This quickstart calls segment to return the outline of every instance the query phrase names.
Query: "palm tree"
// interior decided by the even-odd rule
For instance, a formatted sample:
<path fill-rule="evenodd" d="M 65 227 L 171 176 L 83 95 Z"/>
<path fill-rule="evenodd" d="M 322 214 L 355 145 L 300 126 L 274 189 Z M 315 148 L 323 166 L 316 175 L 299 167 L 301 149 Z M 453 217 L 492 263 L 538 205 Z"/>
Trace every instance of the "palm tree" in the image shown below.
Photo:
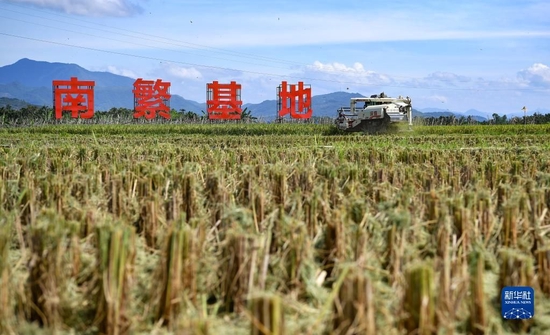
<path fill-rule="evenodd" d="M 246 108 L 241 112 L 241 120 L 254 120 L 258 118 L 252 116 L 252 111 L 250 111 L 249 112 L 248 107 L 244 107 Z"/>

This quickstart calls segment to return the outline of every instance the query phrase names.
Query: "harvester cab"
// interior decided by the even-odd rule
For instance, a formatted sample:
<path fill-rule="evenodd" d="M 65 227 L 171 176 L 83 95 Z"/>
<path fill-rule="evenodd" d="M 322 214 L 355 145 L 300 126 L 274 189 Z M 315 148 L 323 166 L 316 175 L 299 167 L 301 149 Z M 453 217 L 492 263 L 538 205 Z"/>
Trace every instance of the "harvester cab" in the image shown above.
<path fill-rule="evenodd" d="M 338 109 L 338 116 L 335 121 L 336 126 L 343 131 L 354 132 L 380 133 L 384 132 L 391 123 L 400 122 L 408 122 L 409 126 L 412 126 L 412 110 L 411 99 L 408 97 L 403 98 L 402 96 L 395 98 L 387 97 L 383 92 L 378 95 L 373 95 L 369 98 L 351 98 L 350 107 L 342 107 Z"/>

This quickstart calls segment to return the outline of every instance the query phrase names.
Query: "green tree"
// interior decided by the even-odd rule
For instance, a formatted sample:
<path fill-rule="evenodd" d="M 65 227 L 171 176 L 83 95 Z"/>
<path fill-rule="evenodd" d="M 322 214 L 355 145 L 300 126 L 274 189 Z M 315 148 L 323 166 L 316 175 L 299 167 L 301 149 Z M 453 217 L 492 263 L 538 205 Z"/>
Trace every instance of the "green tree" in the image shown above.
<path fill-rule="evenodd" d="M 252 116 L 252 111 L 248 110 L 248 107 L 245 107 L 241 114 L 241 120 L 256 120 L 257 118 Z"/>

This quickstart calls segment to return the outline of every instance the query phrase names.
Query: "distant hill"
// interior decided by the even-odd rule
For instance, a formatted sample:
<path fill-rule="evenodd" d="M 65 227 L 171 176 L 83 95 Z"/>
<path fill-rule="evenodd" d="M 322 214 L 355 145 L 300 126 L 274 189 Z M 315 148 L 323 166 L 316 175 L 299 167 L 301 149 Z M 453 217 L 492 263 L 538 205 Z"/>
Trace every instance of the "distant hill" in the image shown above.
<path fill-rule="evenodd" d="M 114 74 L 107 72 L 96 72 L 89 71 L 75 64 L 57 63 L 53 63 L 41 61 L 37 61 L 24 58 L 11 65 L 0 67 L 0 84 L 7 84 L 16 82 L 23 86 L 30 87 L 44 87 L 51 91 L 52 85 L 52 80 L 57 80 L 66 78 L 67 80 L 71 77 L 85 78 L 87 80 L 94 80 L 97 88 L 106 87 L 119 87 L 123 88 L 128 87 L 132 87 L 135 79 Z"/>
<path fill-rule="evenodd" d="M 444 110 L 440 110 L 436 108 L 424 108 L 414 113 L 415 116 L 426 117 L 435 117 L 437 118 L 442 116 L 445 117 L 456 115 L 456 113 Z"/>
<path fill-rule="evenodd" d="M 454 116 L 458 118 L 463 117 L 468 118 L 466 117 L 471 116 L 473 120 L 480 122 L 487 121 L 488 119 L 483 112 L 473 109 L 471 109 L 463 113 L 454 111 L 451 111 L 447 109 L 433 108 L 422 108 L 416 115 L 424 117 L 433 117 L 438 118 L 442 116 L 446 117 L 455 115 Z"/>
<path fill-rule="evenodd" d="M 331 93 L 312 97 L 312 106 L 315 116 L 325 116 L 336 117 L 337 111 L 340 107 L 350 106 L 350 99 L 353 98 L 366 97 L 363 95 L 358 93 L 336 92 L 335 93 Z"/>
<path fill-rule="evenodd" d="M 323 117 L 336 117 L 337 109 L 344 106 L 349 106 L 351 98 L 366 97 L 359 93 L 337 92 L 313 96 L 312 101 L 313 115 Z M 483 116 L 483 112 L 471 109 L 465 113 L 461 113 L 437 108 L 426 108 L 419 110 L 413 108 L 413 116 L 425 118 L 432 117 L 438 118 L 442 116 L 446 117 L 454 115 L 456 117 L 466 117 L 471 115 L 474 120 L 481 122 L 488 119 Z M 275 119 L 277 108 L 277 100 L 267 100 L 258 104 L 245 104 L 242 108 L 246 107 L 252 112 L 253 116 L 260 117 L 267 121 Z"/>
<path fill-rule="evenodd" d="M 550 109 L 538 108 L 537 109 L 531 110 L 528 109 L 526 115 L 530 116 L 536 113 L 541 115 L 550 114 Z M 524 116 L 524 112 L 523 111 L 519 111 L 517 112 L 506 114 L 507 118 L 511 118 L 516 117 L 522 118 Z"/>
<path fill-rule="evenodd" d="M 14 98 L 0 97 L 0 107 L 5 107 L 9 106 L 13 109 L 17 110 L 32 105 L 22 100 Z"/>
<path fill-rule="evenodd" d="M 106 111 L 114 107 L 133 108 L 134 99 L 132 89 L 135 79 L 106 72 L 89 71 L 75 64 L 55 63 L 31 60 L 24 58 L 13 64 L 0 67 L 0 97 L 15 98 L 37 105 L 52 106 L 52 81 L 73 77 L 95 81 L 95 108 L 99 111 Z M 205 109 L 205 105 L 197 102 L 185 99 L 178 95 L 173 95 L 170 101 L 171 107 L 177 110 L 184 109 L 198 112 Z"/>
<path fill-rule="evenodd" d="M 28 87 L 16 82 L 9 84 L 0 84 L 0 97 L 20 99 L 32 104 L 39 105 L 52 105 L 52 89 L 47 89 L 44 87 Z"/>
<path fill-rule="evenodd" d="M 364 96 L 358 93 L 335 92 L 327 94 L 312 96 L 312 107 L 314 116 L 325 117 L 335 117 L 337 109 L 344 106 L 349 106 L 350 100 L 352 98 Z M 257 104 L 244 104 L 242 108 L 247 108 L 251 111 L 253 116 L 261 118 L 265 120 L 273 120 L 276 118 L 277 110 L 277 100 L 267 100 Z"/>

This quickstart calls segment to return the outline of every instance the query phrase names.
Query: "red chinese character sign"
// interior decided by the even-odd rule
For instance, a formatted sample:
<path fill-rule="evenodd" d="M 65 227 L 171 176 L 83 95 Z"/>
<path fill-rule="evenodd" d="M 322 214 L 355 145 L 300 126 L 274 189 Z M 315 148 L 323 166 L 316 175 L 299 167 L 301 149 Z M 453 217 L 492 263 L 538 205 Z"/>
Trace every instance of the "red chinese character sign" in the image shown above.
<path fill-rule="evenodd" d="M 142 78 L 138 78 L 134 83 L 134 88 L 132 92 L 134 93 L 134 118 L 139 118 L 144 117 L 149 120 L 155 118 L 157 114 L 166 119 L 170 119 L 170 112 L 169 101 L 171 96 L 169 92 L 170 84 L 169 82 L 164 82 L 159 79 L 155 81 L 151 80 L 143 80 Z"/>
<path fill-rule="evenodd" d="M 94 116 L 94 91 L 95 81 L 80 81 L 75 77 L 71 77 L 71 80 L 55 80 L 52 82 L 53 90 L 53 100 L 56 119 L 61 119 L 63 112 L 71 112 L 72 118 L 78 118 L 89 119 Z"/>
<path fill-rule="evenodd" d="M 304 87 L 304 83 L 300 81 L 297 85 L 288 85 L 286 81 L 282 81 L 281 85 L 278 88 L 278 117 L 281 118 L 289 114 L 291 118 L 298 119 L 309 119 L 313 112 L 311 105 L 311 87 L 307 84 L 308 88 Z"/>
<path fill-rule="evenodd" d="M 231 119 L 235 120 L 241 119 L 242 110 L 241 91 L 241 85 L 233 81 L 229 84 L 221 84 L 216 81 L 212 83 L 207 83 L 207 108 L 208 118 L 212 120 L 216 119 L 231 120 Z"/>

